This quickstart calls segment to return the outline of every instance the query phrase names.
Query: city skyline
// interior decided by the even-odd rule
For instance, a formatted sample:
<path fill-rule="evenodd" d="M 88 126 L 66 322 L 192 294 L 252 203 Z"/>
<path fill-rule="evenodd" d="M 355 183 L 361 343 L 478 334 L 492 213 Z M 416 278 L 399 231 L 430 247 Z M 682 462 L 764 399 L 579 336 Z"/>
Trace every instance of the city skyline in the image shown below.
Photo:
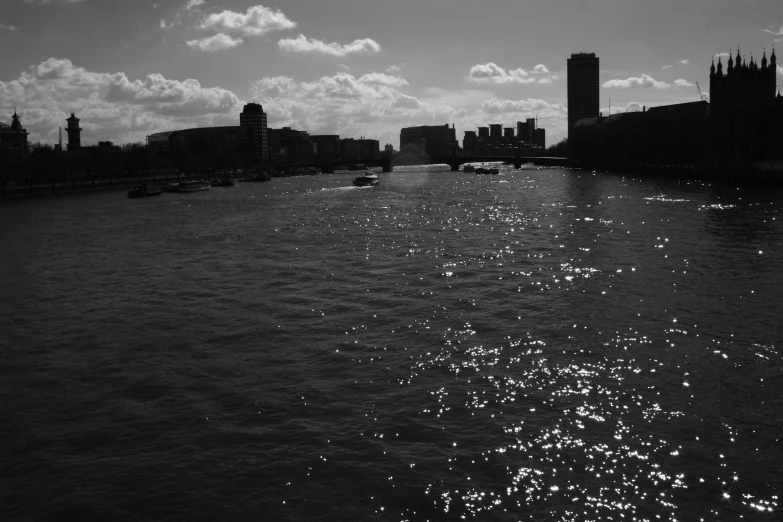
<path fill-rule="evenodd" d="M 151 133 L 201 126 L 235 125 L 245 102 L 258 101 L 269 116 L 269 128 L 288 126 L 315 134 L 336 134 L 347 137 L 365 136 L 399 145 L 399 128 L 423 125 L 455 124 L 460 141 L 464 131 L 495 123 L 508 123 L 540 116 L 551 144 L 566 137 L 566 60 L 573 52 L 593 52 L 600 57 L 600 109 L 606 113 L 611 99 L 612 111 L 698 100 L 697 84 L 707 92 L 711 57 L 743 48 L 748 59 L 764 48 L 783 45 L 783 16 L 773 1 L 758 2 L 754 9 L 699 0 L 685 6 L 672 2 L 646 5 L 609 0 L 588 3 L 538 2 L 523 6 L 509 1 L 494 1 L 490 9 L 474 2 L 407 1 L 371 6 L 352 0 L 337 3 L 306 1 L 288 5 L 237 0 L 164 0 L 126 3 L 85 0 L 13 0 L 0 16 L 0 45 L 14 53 L 5 53 L 0 74 L 0 121 L 7 121 L 16 107 L 32 142 L 56 143 L 59 128 L 73 111 L 82 119 L 84 143 L 141 141 Z M 777 84 L 783 83 L 783 67 L 777 67 Z"/>

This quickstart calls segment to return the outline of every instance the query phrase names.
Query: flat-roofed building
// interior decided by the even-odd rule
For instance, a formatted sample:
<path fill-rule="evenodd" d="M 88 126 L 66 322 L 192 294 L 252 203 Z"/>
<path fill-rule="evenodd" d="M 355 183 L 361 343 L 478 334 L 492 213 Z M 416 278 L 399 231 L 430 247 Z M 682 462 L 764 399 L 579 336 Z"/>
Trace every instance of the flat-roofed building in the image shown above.
<path fill-rule="evenodd" d="M 415 148 L 421 154 L 428 156 L 449 156 L 458 146 L 454 127 L 446 124 L 441 126 L 424 126 L 405 128 L 401 129 L 400 140 L 400 144 L 401 150 Z"/>

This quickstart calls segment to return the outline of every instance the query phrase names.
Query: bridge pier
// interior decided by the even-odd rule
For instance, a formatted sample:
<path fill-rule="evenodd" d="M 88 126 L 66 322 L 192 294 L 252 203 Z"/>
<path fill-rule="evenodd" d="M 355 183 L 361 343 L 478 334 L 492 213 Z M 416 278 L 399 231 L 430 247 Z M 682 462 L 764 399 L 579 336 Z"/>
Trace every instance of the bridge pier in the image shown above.
<path fill-rule="evenodd" d="M 386 173 L 390 173 L 393 172 L 393 167 L 392 158 L 386 155 L 381 158 L 380 164 L 381 162 L 382 172 Z"/>

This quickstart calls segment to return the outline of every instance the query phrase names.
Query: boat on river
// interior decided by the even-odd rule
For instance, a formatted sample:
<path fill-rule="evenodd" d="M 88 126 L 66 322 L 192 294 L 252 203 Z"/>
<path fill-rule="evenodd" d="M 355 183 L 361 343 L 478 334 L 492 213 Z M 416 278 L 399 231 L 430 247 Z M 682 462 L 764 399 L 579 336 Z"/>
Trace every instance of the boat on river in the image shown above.
<path fill-rule="evenodd" d="M 137 185 L 139 186 L 134 186 L 132 190 L 127 193 L 128 198 L 143 198 L 153 196 L 157 196 L 162 194 L 162 190 L 157 187 L 149 185 Z"/>
<path fill-rule="evenodd" d="M 183 193 L 194 192 L 206 190 L 210 190 L 210 184 L 208 181 L 200 180 L 187 180 L 185 181 L 181 181 L 176 188 L 176 192 Z"/>
<path fill-rule="evenodd" d="M 471 165 L 465 165 L 463 169 L 463 172 L 466 173 L 473 173 L 476 171 L 475 166 Z"/>
<path fill-rule="evenodd" d="M 378 175 L 368 172 L 367 172 L 354 179 L 353 184 L 360 187 L 369 186 L 375 186 L 380 183 L 380 179 Z"/>

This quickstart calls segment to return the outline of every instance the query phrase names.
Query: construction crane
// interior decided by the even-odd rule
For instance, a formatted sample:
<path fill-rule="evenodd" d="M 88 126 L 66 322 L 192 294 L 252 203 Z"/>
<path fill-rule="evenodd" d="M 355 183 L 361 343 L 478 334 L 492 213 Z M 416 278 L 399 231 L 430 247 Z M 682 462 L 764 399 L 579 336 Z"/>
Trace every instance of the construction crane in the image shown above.
<path fill-rule="evenodd" d="M 702 92 L 698 83 L 699 82 L 695 82 L 699 93 L 700 100 L 703 101 L 704 101 L 704 96 Z"/>

